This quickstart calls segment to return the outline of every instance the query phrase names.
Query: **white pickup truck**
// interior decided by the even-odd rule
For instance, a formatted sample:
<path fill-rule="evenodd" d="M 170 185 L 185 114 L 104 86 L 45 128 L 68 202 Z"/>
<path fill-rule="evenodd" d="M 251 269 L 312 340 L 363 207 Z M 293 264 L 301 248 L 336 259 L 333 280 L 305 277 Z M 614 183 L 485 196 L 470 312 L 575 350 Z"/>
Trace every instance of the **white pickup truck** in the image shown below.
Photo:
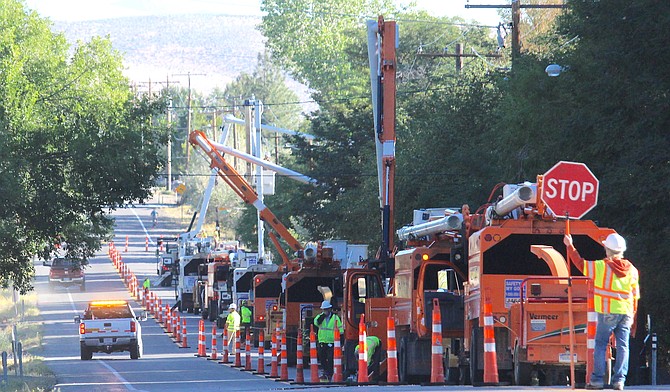
<path fill-rule="evenodd" d="M 141 317 L 137 317 L 128 302 L 123 300 L 108 300 L 106 301 L 94 301 L 89 303 L 83 317 L 76 316 L 75 321 L 79 326 L 81 360 L 91 360 L 93 352 L 102 352 L 107 353 L 129 351 L 131 359 L 139 359 L 143 353 L 140 320 L 146 320 L 146 314 L 143 313 Z"/>

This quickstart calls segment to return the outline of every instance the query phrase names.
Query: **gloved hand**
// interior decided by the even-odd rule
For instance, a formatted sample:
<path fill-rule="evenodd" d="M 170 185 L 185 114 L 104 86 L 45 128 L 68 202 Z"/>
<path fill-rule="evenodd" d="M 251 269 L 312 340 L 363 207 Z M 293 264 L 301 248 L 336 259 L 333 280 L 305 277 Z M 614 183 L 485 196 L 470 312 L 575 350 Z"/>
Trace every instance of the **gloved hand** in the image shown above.
<path fill-rule="evenodd" d="M 316 316 L 315 320 L 317 324 L 321 324 L 321 323 L 323 319 L 324 315 L 323 313 Z"/>

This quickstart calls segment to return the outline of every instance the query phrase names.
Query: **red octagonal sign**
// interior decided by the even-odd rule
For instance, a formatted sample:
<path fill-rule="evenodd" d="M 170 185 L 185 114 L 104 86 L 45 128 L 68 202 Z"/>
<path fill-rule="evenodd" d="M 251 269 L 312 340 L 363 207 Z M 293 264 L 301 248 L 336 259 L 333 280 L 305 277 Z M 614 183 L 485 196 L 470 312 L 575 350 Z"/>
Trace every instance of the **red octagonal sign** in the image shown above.
<path fill-rule="evenodd" d="M 597 200 L 599 184 L 598 180 L 584 163 L 560 161 L 544 174 L 543 179 L 541 198 L 547 207 L 558 217 L 579 219 L 597 205 Z"/>

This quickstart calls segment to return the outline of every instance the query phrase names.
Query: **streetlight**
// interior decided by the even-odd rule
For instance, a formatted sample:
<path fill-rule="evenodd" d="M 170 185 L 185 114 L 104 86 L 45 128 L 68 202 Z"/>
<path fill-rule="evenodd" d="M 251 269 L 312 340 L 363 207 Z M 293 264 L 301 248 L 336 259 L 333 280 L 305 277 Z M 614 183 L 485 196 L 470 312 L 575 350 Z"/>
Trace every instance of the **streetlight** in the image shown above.
<path fill-rule="evenodd" d="M 549 64 L 545 69 L 545 71 L 549 77 L 558 77 L 565 68 L 557 64 Z"/>

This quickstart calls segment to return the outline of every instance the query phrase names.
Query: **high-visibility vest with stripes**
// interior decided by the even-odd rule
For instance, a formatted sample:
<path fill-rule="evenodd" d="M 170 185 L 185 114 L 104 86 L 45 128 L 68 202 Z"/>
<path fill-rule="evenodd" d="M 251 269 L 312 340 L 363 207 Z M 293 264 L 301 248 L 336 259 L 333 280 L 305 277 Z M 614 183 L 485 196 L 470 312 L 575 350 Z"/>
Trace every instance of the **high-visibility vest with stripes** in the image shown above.
<path fill-rule="evenodd" d="M 327 321 L 325 314 L 322 313 L 314 319 L 314 325 L 319 328 L 317 337 L 319 343 L 334 343 L 334 335 L 335 321 L 337 320 L 338 328 L 342 334 L 343 330 L 343 326 L 339 316 L 335 314 L 331 314 L 330 318 Z"/>
<path fill-rule="evenodd" d="M 611 268 L 608 267 L 604 260 L 585 260 L 584 265 L 584 275 L 592 279 L 594 283 L 594 301 L 595 311 L 600 313 L 623 314 L 634 315 L 634 300 L 640 298 L 638 281 L 639 277 L 637 269 L 632 266 L 628 274 L 623 277 L 618 277 Z"/>
<path fill-rule="evenodd" d="M 250 308 L 246 306 L 242 306 L 241 309 L 241 322 L 244 323 L 250 323 L 251 321 L 252 312 Z"/>
<path fill-rule="evenodd" d="M 227 328 L 229 332 L 235 332 L 239 330 L 240 328 L 240 314 L 235 311 L 231 311 L 227 317 L 226 319 L 227 325 L 228 323 Z"/>

